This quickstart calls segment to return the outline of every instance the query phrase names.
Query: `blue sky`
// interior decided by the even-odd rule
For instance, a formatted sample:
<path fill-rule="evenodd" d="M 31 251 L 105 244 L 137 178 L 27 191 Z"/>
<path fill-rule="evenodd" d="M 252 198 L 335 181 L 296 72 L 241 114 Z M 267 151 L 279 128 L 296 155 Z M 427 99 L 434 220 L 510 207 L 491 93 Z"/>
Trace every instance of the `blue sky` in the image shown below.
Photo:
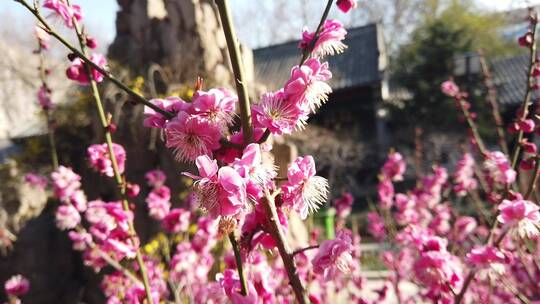
<path fill-rule="evenodd" d="M 116 12 L 118 8 L 116 0 L 77 0 L 73 2 L 81 5 L 85 14 L 85 23 L 90 31 L 108 43 L 114 38 L 115 30 L 115 24 Z M 481 4 L 487 8 L 501 10 L 517 7 L 521 7 L 532 4 L 539 4 L 540 0 L 476 0 Z M 31 21 L 30 17 L 19 4 L 11 0 L 0 0 L 0 17 L 4 11 L 18 18 L 25 19 Z M 246 5 L 250 0 L 231 0 L 231 5 Z M 30 2 L 33 0 L 26 0 Z"/>

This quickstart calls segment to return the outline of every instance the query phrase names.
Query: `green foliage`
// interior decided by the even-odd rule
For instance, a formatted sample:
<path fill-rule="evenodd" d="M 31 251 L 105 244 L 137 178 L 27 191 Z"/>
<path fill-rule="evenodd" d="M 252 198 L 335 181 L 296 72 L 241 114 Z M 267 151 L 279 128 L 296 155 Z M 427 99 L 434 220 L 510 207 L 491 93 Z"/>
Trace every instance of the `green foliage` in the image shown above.
<path fill-rule="evenodd" d="M 423 23 L 413 32 L 410 42 L 399 50 L 397 57 L 393 61 L 393 67 L 392 76 L 397 85 L 406 89 L 412 94 L 412 98 L 406 101 L 400 106 L 392 109 L 393 119 L 398 125 L 418 126 L 428 129 L 436 129 L 449 131 L 457 127 L 457 112 L 451 99 L 443 95 L 440 91 L 440 84 L 452 75 L 454 56 L 482 49 L 488 58 L 496 56 L 504 56 L 514 54 L 519 50 L 514 41 L 506 41 L 499 35 L 498 31 L 505 21 L 495 15 L 486 15 L 477 11 L 467 3 L 460 1 L 449 1 L 441 11 L 441 1 L 430 1 L 430 7 L 427 11 L 440 13 L 425 14 Z M 468 92 L 472 93 L 471 100 L 473 104 L 482 98 L 482 86 L 479 78 L 469 79 L 467 85 Z"/>

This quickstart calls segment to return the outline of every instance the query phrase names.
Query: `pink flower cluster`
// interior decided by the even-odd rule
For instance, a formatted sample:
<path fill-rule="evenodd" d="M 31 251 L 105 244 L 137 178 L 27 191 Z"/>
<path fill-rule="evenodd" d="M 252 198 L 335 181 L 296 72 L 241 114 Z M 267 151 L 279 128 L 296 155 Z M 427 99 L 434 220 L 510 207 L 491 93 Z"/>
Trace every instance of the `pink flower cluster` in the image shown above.
<path fill-rule="evenodd" d="M 87 153 L 90 164 L 95 170 L 107 176 L 112 177 L 114 176 L 113 164 L 110 158 L 110 153 L 108 145 L 106 143 L 102 144 L 96 144 L 92 145 L 87 148 Z M 113 143 L 112 147 L 114 155 L 118 168 L 120 175 L 124 172 L 125 168 L 126 154 L 125 149 L 120 144 Z"/>
<path fill-rule="evenodd" d="M 458 162 L 454 176 L 454 190 L 458 196 L 465 196 L 468 192 L 477 188 L 477 182 L 474 176 L 474 168 L 475 164 L 474 159 L 469 153 L 465 153 L 460 161 Z"/>
<path fill-rule="evenodd" d="M 301 66 L 297 66 L 292 69 L 290 78 L 286 83 L 283 89 L 273 92 L 263 94 L 259 104 L 253 106 L 254 126 L 258 128 L 266 128 L 275 135 L 290 134 L 296 128 L 301 128 L 305 125 L 309 114 L 316 111 L 322 104 L 328 100 L 328 94 L 332 92 L 330 87 L 326 82 L 333 76 L 328 68 L 328 63 L 322 63 L 316 58 L 310 58 Z"/>
<path fill-rule="evenodd" d="M 170 201 L 171 197 L 170 190 L 167 186 L 164 185 L 166 178 L 165 174 L 160 170 L 154 170 L 149 172 L 144 176 L 146 176 L 148 185 L 152 187 L 152 189 L 148 196 L 147 195 L 146 201 L 149 212 L 149 216 L 157 220 L 163 220 L 168 214 L 170 210 L 171 205 Z"/>
<path fill-rule="evenodd" d="M 198 157 L 202 155 L 213 156 L 214 151 L 221 147 L 220 140 L 225 134 L 227 127 L 233 123 L 235 114 L 235 105 L 237 98 L 233 93 L 226 89 L 212 89 L 207 92 L 202 91 L 198 91 L 194 94 L 192 102 L 188 103 L 176 97 L 170 97 L 166 99 L 154 99 L 150 101 L 161 109 L 177 114 L 173 119 L 168 120 L 162 115 L 147 107 L 144 113 L 146 117 L 143 124 L 147 127 L 164 128 L 165 132 L 167 147 L 173 148 L 178 160 L 185 161 L 193 161 Z"/>
<path fill-rule="evenodd" d="M 64 22 L 68 28 L 73 28 L 75 24 L 73 20 L 81 21 L 83 16 L 81 11 L 81 7 L 78 5 L 71 5 L 65 0 L 44 0 L 43 7 L 53 10 L 59 18 L 60 17 Z"/>

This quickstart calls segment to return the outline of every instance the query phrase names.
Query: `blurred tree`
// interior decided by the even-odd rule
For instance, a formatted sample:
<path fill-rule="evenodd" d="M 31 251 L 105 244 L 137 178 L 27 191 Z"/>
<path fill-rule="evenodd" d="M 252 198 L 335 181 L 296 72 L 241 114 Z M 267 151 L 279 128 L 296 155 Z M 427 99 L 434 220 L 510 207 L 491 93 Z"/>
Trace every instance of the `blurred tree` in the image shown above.
<path fill-rule="evenodd" d="M 415 127 L 436 130 L 454 130 L 458 127 L 457 120 L 457 113 L 453 102 L 440 92 L 440 84 L 453 74 L 454 58 L 467 52 L 483 49 L 488 57 L 508 55 L 516 53 L 519 49 L 514 42 L 506 41 L 498 34 L 498 30 L 503 24 L 503 20 L 496 16 L 479 13 L 468 1 L 450 0 L 452 1 L 430 0 L 425 11 L 422 24 L 413 32 L 410 41 L 401 47 L 392 65 L 392 78 L 396 85 L 407 90 L 412 96 L 392 108 L 393 116 L 393 122 L 401 126 L 410 126 L 410 132 Z M 471 95 L 471 101 L 479 100 L 483 93 L 479 77 L 469 79 L 468 83 L 461 83 Z M 488 107 L 475 107 L 475 111 L 483 110 Z"/>

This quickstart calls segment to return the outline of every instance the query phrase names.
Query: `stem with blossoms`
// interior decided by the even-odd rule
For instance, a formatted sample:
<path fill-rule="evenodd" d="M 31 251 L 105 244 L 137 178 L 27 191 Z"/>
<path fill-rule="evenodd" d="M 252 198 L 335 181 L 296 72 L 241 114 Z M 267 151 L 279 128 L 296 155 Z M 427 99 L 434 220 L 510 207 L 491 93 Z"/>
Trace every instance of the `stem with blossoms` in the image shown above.
<path fill-rule="evenodd" d="M 111 162 L 115 180 L 121 196 L 123 210 L 129 212 L 131 211 L 126 194 L 126 183 L 125 179 L 120 172 L 113 146 L 111 131 L 111 117 L 106 116 L 98 87 L 90 66 L 85 65 L 85 71 L 89 81 L 93 97 L 102 127 L 105 133 L 105 139 L 108 150 L 108 156 Z M 153 304 L 154 303 L 146 268 L 139 247 L 136 251 L 136 259 L 146 294 L 146 297 L 149 304 Z M 80 52 L 85 56 L 87 56 L 85 37 L 84 37 L 76 19 L 73 18 L 75 32 L 79 42 L 80 48 Z M 134 225 L 133 220 L 129 220 L 130 237 L 134 245 L 138 243 L 136 231 Z"/>
<path fill-rule="evenodd" d="M 333 0 L 328 0 L 327 4 L 324 11 L 320 21 L 315 32 L 314 37 L 309 48 L 305 49 L 303 52 L 301 60 L 299 65 L 302 66 L 304 63 L 308 58 L 315 47 L 316 44 L 319 37 L 319 34 L 322 28 L 324 23 L 327 18 L 331 8 L 333 4 Z"/>
<path fill-rule="evenodd" d="M 249 96 L 247 88 L 247 83 L 244 76 L 244 68 L 239 45 L 227 0 L 215 0 L 220 17 L 223 30 L 226 39 L 236 85 L 239 100 L 241 124 L 243 133 L 244 145 L 247 145 L 253 141 L 253 131 L 251 119 L 251 114 Z"/>
<path fill-rule="evenodd" d="M 310 303 L 303 285 L 298 275 L 298 273 L 294 259 L 294 253 L 290 248 L 286 240 L 286 237 L 281 228 L 275 204 L 275 197 L 278 193 L 271 194 L 267 192 L 262 200 L 262 204 L 263 204 L 267 214 L 271 215 L 268 219 L 270 226 L 270 233 L 275 241 L 279 252 L 284 264 L 289 279 L 289 283 L 294 291 L 297 302 L 301 304 Z"/>
<path fill-rule="evenodd" d="M 536 42 L 537 38 L 537 29 L 538 17 L 536 12 L 531 11 L 529 16 L 530 26 L 530 35 L 531 39 L 529 45 L 529 63 L 527 75 L 526 86 L 526 91 L 521 108 L 521 114 L 519 118 L 521 122 L 526 119 L 529 113 L 529 108 L 531 104 L 531 97 L 534 85 L 534 73 L 535 67 L 537 60 L 536 56 L 537 52 Z M 520 127 L 517 138 L 515 147 L 512 154 L 512 167 L 515 169 L 517 165 L 519 155 L 521 151 L 521 141 L 523 140 L 524 132 Z"/>
<path fill-rule="evenodd" d="M 219 13 L 224 34 L 226 39 L 236 85 L 238 96 L 238 101 L 240 109 L 240 115 L 244 147 L 253 141 L 253 131 L 251 119 L 251 114 L 249 96 L 247 88 L 247 84 L 245 80 L 243 63 L 238 42 L 230 12 L 228 5 L 227 0 L 215 0 Z M 248 295 L 248 290 L 247 283 L 243 267 L 242 259 L 239 246 L 233 232 L 227 234 L 234 251 L 238 273 L 241 283 L 241 291 L 243 295 Z"/>
<path fill-rule="evenodd" d="M 53 29 L 45 19 L 41 15 L 38 8 L 32 6 L 24 0 L 12 0 L 19 3 L 34 15 L 41 25 L 43 25 L 42 29 L 52 36 L 72 52 L 79 58 L 94 69 L 99 72 L 107 79 L 113 83 L 119 88 L 124 91 L 133 98 L 135 102 L 145 105 L 168 118 L 172 118 L 174 116 L 172 113 L 165 111 L 151 103 L 145 98 L 130 88 L 105 69 L 95 63 L 83 52 L 71 44 Z"/>

